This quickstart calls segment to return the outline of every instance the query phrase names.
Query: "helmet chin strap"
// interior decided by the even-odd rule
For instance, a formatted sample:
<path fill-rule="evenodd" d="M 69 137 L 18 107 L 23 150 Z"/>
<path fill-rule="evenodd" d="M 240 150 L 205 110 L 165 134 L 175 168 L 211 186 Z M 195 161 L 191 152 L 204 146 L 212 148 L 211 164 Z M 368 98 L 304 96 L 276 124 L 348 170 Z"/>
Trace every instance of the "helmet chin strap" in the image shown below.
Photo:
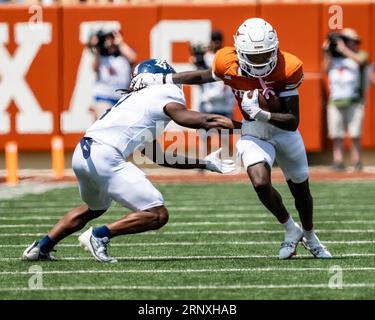
<path fill-rule="evenodd" d="M 267 86 L 262 78 L 258 78 L 263 90 L 263 94 L 267 100 L 270 98 L 270 95 L 275 96 L 275 92 L 271 87 L 267 87 Z"/>

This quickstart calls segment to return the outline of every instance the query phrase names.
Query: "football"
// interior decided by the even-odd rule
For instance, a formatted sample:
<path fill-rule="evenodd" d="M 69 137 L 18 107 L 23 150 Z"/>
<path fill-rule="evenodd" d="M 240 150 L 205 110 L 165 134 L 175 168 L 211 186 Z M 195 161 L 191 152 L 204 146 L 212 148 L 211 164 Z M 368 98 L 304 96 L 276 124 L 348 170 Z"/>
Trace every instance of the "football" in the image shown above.
<path fill-rule="evenodd" d="M 262 93 L 263 90 L 259 90 L 259 92 L 258 99 L 260 108 L 265 111 L 272 112 L 280 112 L 282 108 L 280 101 L 280 100 L 276 94 L 275 96 L 269 93 L 269 97 L 267 100 L 266 98 Z M 251 98 L 252 97 L 253 91 L 249 91 L 248 93 L 248 97 Z"/>

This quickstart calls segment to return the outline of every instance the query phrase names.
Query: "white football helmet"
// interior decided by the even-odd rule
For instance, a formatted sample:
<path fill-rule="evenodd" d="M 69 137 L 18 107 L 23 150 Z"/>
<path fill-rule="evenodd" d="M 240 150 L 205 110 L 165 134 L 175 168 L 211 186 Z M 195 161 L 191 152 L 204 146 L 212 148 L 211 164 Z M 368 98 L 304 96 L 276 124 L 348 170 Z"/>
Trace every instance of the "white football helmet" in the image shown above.
<path fill-rule="evenodd" d="M 261 18 L 251 18 L 243 22 L 234 36 L 234 44 L 238 57 L 241 70 L 253 77 L 261 78 L 270 74 L 277 64 L 278 44 L 278 40 L 276 32 L 270 24 Z"/>

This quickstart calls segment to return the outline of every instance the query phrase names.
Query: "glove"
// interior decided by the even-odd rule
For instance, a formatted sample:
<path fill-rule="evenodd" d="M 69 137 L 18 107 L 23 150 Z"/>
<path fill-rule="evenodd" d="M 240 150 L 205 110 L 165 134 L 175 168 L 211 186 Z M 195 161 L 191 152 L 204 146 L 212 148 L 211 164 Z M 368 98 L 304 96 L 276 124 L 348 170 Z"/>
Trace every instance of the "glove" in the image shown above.
<path fill-rule="evenodd" d="M 219 148 L 219 149 L 211 153 L 204 158 L 204 159 L 206 163 L 206 170 L 208 170 L 224 174 L 233 172 L 236 168 L 236 165 L 234 161 L 230 160 L 223 160 L 219 158 L 219 155 L 222 149 L 223 148 Z"/>
<path fill-rule="evenodd" d="M 258 99 L 259 93 L 258 89 L 254 89 L 253 93 L 251 98 L 248 97 L 249 90 L 244 93 L 241 105 L 242 110 L 246 112 L 249 115 L 250 119 L 259 120 L 259 121 L 268 122 L 271 118 L 271 113 L 267 111 L 262 110 L 259 105 L 259 101 Z"/>
<path fill-rule="evenodd" d="M 246 91 L 243 96 L 241 104 L 242 109 L 249 115 L 250 119 L 256 119 L 256 115 L 263 110 L 259 107 L 259 103 L 258 98 L 259 93 L 258 89 L 254 89 L 253 93 L 251 98 L 248 97 L 248 93 L 251 91 Z"/>
<path fill-rule="evenodd" d="M 135 91 L 139 90 L 151 85 L 163 84 L 163 74 L 141 73 L 132 79 L 130 85 L 130 90 Z"/>

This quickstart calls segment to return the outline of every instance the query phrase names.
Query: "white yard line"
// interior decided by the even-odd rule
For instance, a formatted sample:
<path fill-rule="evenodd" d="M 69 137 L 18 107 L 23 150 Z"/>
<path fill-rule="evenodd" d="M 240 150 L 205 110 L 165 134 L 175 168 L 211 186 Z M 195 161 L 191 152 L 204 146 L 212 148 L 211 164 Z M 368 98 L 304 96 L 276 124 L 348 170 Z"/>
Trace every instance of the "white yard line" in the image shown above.
<path fill-rule="evenodd" d="M 46 234 L 44 233 L 9 233 L 2 233 L 1 235 L 0 233 L 0 237 L 28 237 L 28 236 L 32 237 L 37 236 L 35 237 L 43 236 Z"/>
<path fill-rule="evenodd" d="M 281 241 L 222 241 L 218 242 L 214 241 L 212 242 L 146 242 L 124 243 L 112 243 L 110 247 L 120 247 L 151 246 L 149 247 L 156 246 L 154 247 L 163 246 L 202 246 L 225 245 L 243 245 L 247 246 L 250 245 L 254 246 L 269 245 L 279 245 Z M 356 245 L 371 244 L 375 244 L 375 240 L 366 240 L 344 241 L 331 241 L 327 240 L 329 241 L 324 241 L 325 244 L 339 244 Z M 0 248 L 21 248 L 26 247 L 30 245 L 30 243 L 26 244 L 10 244 L 0 245 Z M 75 248 L 80 247 L 79 244 L 58 244 L 58 247 L 64 247 L 68 248 L 72 247 Z"/>
<path fill-rule="evenodd" d="M 291 268 L 267 267 L 265 268 L 228 268 L 212 269 L 208 268 L 202 269 L 145 269 L 141 270 L 139 269 L 105 270 L 100 269 L 76 270 L 62 270 L 42 271 L 43 274 L 112 274 L 135 273 L 205 273 L 221 273 L 254 272 L 260 272 L 289 271 L 294 272 L 317 271 L 324 271 L 328 272 L 332 269 L 328 268 L 321 268 L 317 267 L 307 268 Z M 341 271 L 375 271 L 375 267 L 344 267 Z M 28 275 L 33 274 L 33 272 L 25 271 L 2 271 L 0 275 Z"/>
<path fill-rule="evenodd" d="M 192 260 L 215 259 L 263 259 L 267 258 L 272 259 L 277 259 L 277 256 L 267 255 L 235 255 L 231 256 L 215 255 L 210 255 L 208 256 L 137 256 L 139 257 L 130 256 L 114 257 L 120 260 L 137 261 L 162 260 Z M 351 254 L 345 254 L 335 255 L 334 258 L 359 257 L 374 257 L 375 253 L 349 253 Z M 94 260 L 94 257 L 63 257 L 58 260 L 77 261 Z M 19 257 L 11 257 L 7 258 L 0 258 L 0 261 L 19 261 L 22 259 Z M 313 259 L 312 255 L 298 255 L 295 259 L 309 257 Z"/>
<path fill-rule="evenodd" d="M 209 221 L 195 222 L 171 222 L 167 225 L 174 226 L 194 226 L 217 225 L 261 225 L 268 224 L 273 225 L 277 223 L 278 222 L 272 221 L 245 221 L 241 220 L 243 221 L 232 221 L 224 222 L 226 221 L 214 222 Z M 375 223 L 374 219 L 370 220 L 339 220 L 341 221 L 329 220 L 325 221 L 323 220 L 316 223 L 320 224 L 335 224 L 339 223 L 356 224 L 366 224 L 370 223 L 371 224 Z M 237 216 L 233 215 L 232 218 L 238 218 Z M 246 216 L 250 219 L 252 217 Z"/>
<path fill-rule="evenodd" d="M 206 208 L 192 209 L 192 213 L 187 214 L 183 212 L 178 214 L 178 210 L 171 210 L 167 207 L 170 213 L 170 216 L 177 219 L 180 218 L 196 218 L 200 219 L 219 218 L 223 219 L 244 218 L 252 219 L 255 218 L 272 218 L 271 214 L 266 212 L 264 208 L 259 208 L 256 212 L 252 212 L 249 210 L 241 210 L 246 213 L 233 213 L 233 208 L 226 213 L 215 213 L 225 211 L 220 208 L 213 210 L 207 210 Z M 41 205 L 37 208 L 13 208 L 9 207 L 5 208 L 0 208 L 0 220 L 19 220 L 40 219 L 44 218 L 49 219 L 58 219 L 74 206 L 62 208 L 46 208 Z M 339 218 L 348 217 L 352 218 L 355 217 L 363 218 L 368 216 L 373 217 L 373 210 L 360 211 L 356 208 L 351 210 L 342 210 L 316 213 L 316 217 L 323 218 L 331 218 L 335 217 Z M 121 208 L 116 208 L 110 213 L 106 213 L 101 216 L 108 219 L 122 217 L 126 212 L 131 213 Z M 193 213 L 197 211 L 201 213 Z"/>
<path fill-rule="evenodd" d="M 200 210 L 209 211 L 228 210 L 228 212 L 232 212 L 233 210 L 240 211 L 255 211 L 264 210 L 263 205 L 259 204 L 254 204 L 249 201 L 249 204 L 245 205 L 238 205 L 229 200 L 225 205 L 216 204 L 214 200 L 212 203 L 209 200 L 201 205 L 181 206 L 176 201 L 173 205 L 171 204 L 166 204 L 169 210 L 174 211 L 191 211 Z M 56 202 L 34 202 L 29 205 L 27 201 L 22 201 L 22 203 L 18 203 L 13 209 L 25 209 L 36 208 L 42 211 L 44 209 L 50 209 L 67 208 L 76 204 L 62 203 L 61 205 L 57 205 Z M 318 204 L 314 205 L 314 209 L 334 210 L 338 210 L 339 207 L 345 209 L 350 208 L 367 209 L 371 209 L 375 208 L 375 203 L 359 204 L 355 204 L 352 202 L 345 203 L 340 202 L 340 204 Z M 5 203 L 0 206 L 0 210 L 7 210 L 11 207 Z M 51 185 L 49 190 L 56 189 Z M 76 205 L 80 205 L 79 201 Z M 214 207 L 207 207 L 211 205 Z M 120 206 L 116 208 L 121 209 Z"/>
<path fill-rule="evenodd" d="M 281 234 L 285 232 L 281 230 L 260 230 L 256 229 L 252 230 L 248 230 L 194 230 L 172 231 L 159 232 L 157 231 L 150 231 L 145 233 L 141 233 L 136 236 L 145 236 L 156 235 L 160 236 L 165 235 L 183 235 L 206 234 L 212 234 L 216 235 L 227 234 Z M 375 234 L 375 229 L 316 229 L 317 233 L 341 233 L 345 234 L 360 233 L 368 233 Z M 0 233 L 0 237 L 16 237 L 41 236 L 45 233 Z M 80 233 L 75 233 L 75 235 L 80 235 Z"/>
<path fill-rule="evenodd" d="M 46 227 L 50 227 L 53 225 L 49 224 L 11 224 L 9 225 L 0 225 L 0 229 L 18 228 L 34 228 L 39 227 L 37 228 Z"/>
<path fill-rule="evenodd" d="M 239 211 L 254 211 L 265 210 L 264 206 L 256 204 L 249 203 L 248 205 L 238 205 L 234 202 L 232 203 L 228 201 L 227 205 L 219 205 L 214 202 L 207 201 L 206 203 L 202 203 L 202 205 L 180 206 L 177 201 L 174 205 L 166 204 L 167 208 L 172 212 L 181 212 L 201 210 L 208 211 L 220 211 L 227 210 L 228 212 Z M 25 209 L 38 209 L 42 211 L 45 209 L 56 209 L 60 208 L 64 209 L 72 206 L 76 206 L 81 204 L 81 202 L 68 203 L 70 202 L 62 203 L 61 205 L 54 202 L 47 203 L 42 201 L 30 203 L 30 205 L 26 202 L 17 203 L 17 205 L 11 210 L 18 209 L 20 210 Z M 347 204 L 340 202 L 340 204 L 320 204 L 314 205 L 314 209 L 327 210 L 339 210 L 340 208 L 344 209 L 349 207 L 353 207 L 353 202 Z M 375 209 L 375 203 L 362 204 L 361 205 L 355 204 L 355 209 Z M 9 210 L 10 206 L 5 203 L 0 206 L 0 210 Z M 49 190 L 56 189 L 51 185 Z M 119 206 L 118 209 L 122 209 Z"/>
<path fill-rule="evenodd" d="M 15 291 L 28 291 L 30 292 L 43 291 L 96 291 L 103 290 L 107 291 L 114 290 L 152 290 L 150 291 L 166 290 L 170 291 L 177 290 L 227 290 L 250 289 L 301 289 L 305 288 L 318 289 L 331 289 L 327 283 L 320 284 L 299 284 L 261 285 L 202 285 L 180 286 L 126 286 L 122 285 L 104 286 L 71 286 L 49 287 L 44 287 L 35 289 L 31 289 L 27 287 L 22 287 L 0 288 L 0 291 L 4 292 Z M 375 283 L 344 283 L 342 286 L 343 289 L 358 288 L 375 288 Z"/>
<path fill-rule="evenodd" d="M 254 230 L 204 230 L 200 231 L 196 230 L 184 231 L 172 231 L 160 232 L 159 234 L 173 235 L 192 234 L 249 234 L 279 234 L 285 232 L 282 230 L 260 230 L 256 229 Z M 316 229 L 316 233 L 375 233 L 375 229 Z M 144 233 L 145 236 L 148 233 Z"/>
<path fill-rule="evenodd" d="M 15 216 L 8 216 L 10 217 L 4 216 L 0 216 L 0 221 L 19 221 L 28 220 L 26 221 L 33 220 L 54 220 L 59 219 L 63 216 L 61 215 L 59 216 L 19 216 L 21 217 Z"/>
<path fill-rule="evenodd" d="M 275 225 L 275 221 L 239 221 L 217 222 L 204 221 L 200 222 L 171 222 L 167 225 L 171 227 L 186 226 L 232 226 L 255 225 Z M 344 223 L 349 224 L 374 224 L 375 220 L 346 220 L 348 221 L 342 220 L 344 221 L 321 221 L 318 223 L 319 225 Z M 0 229 L 3 228 L 5 229 L 10 228 L 28 228 L 51 227 L 51 224 L 11 224 L 1 225 L 0 223 Z"/>
<path fill-rule="evenodd" d="M 74 186 L 77 184 L 73 182 L 56 183 L 52 182 L 48 183 L 33 182 L 25 181 L 21 181 L 20 185 L 15 186 L 11 186 L 1 185 L 0 188 L 0 199 L 13 199 L 21 197 L 27 194 L 41 194 L 54 189 L 60 189 Z M 40 202 L 39 205 L 44 202 Z"/>
<path fill-rule="evenodd" d="M 217 218 L 230 220 L 243 218 L 252 219 L 258 218 L 261 219 L 273 219 L 269 222 L 275 222 L 275 221 L 270 214 L 263 214 L 189 214 L 188 216 L 184 215 L 171 215 L 171 219 L 175 220 L 184 219 L 204 219 L 208 220 Z M 56 220 L 60 219 L 63 215 L 30 215 L 16 216 L 9 214 L 9 216 L 0 216 L 0 221 L 9 221 L 50 220 Z M 354 223 L 356 222 L 361 223 L 374 222 L 373 214 L 371 212 L 371 220 L 342 220 L 343 214 L 339 215 L 334 214 L 324 215 L 321 214 L 317 215 L 319 219 L 329 216 L 329 217 L 336 216 L 340 218 L 340 220 L 333 220 L 321 221 L 318 223 Z M 117 219 L 124 215 L 120 213 L 116 215 L 112 214 L 105 214 L 100 218 L 106 220 Z M 353 218 L 353 213 L 351 210 L 351 218 Z M 42 212 L 38 208 L 38 213 Z M 216 222 L 226 224 L 226 222 L 221 222 Z M 255 220 L 254 223 L 258 223 Z"/>

